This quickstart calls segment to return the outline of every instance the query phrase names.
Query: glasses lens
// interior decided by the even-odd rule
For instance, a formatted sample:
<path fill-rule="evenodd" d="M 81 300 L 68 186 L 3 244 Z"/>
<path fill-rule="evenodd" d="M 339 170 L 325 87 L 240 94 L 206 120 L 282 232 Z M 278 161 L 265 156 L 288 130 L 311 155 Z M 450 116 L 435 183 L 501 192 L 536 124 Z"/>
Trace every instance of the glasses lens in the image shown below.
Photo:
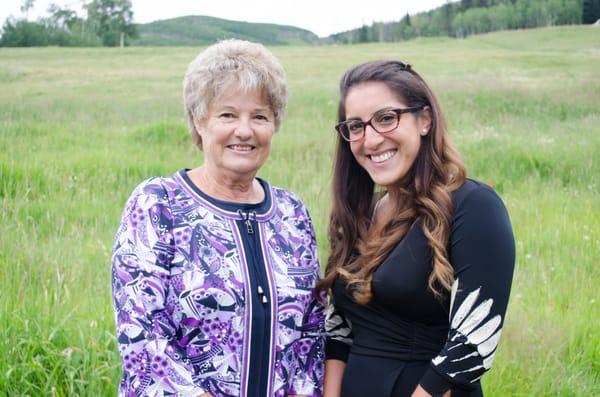
<path fill-rule="evenodd" d="M 373 116 L 371 123 L 376 130 L 381 133 L 388 132 L 396 128 L 399 122 L 399 116 L 395 111 L 387 110 Z"/>
<path fill-rule="evenodd" d="M 354 140 L 359 138 L 362 137 L 364 130 L 364 125 L 362 121 L 356 120 L 350 120 L 344 124 L 346 132 L 345 136 L 349 140 Z"/>

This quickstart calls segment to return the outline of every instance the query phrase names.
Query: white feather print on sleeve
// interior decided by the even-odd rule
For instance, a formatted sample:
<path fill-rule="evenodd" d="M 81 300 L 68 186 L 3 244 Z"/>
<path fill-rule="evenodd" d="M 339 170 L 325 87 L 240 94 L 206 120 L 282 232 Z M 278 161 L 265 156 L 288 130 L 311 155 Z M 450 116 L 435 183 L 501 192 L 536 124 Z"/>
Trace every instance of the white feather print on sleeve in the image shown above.
<path fill-rule="evenodd" d="M 348 345 L 353 345 L 352 330 L 352 326 L 351 321 L 340 314 L 335 308 L 331 301 L 329 301 L 325 313 L 325 329 L 329 338 L 339 341 Z"/>
<path fill-rule="evenodd" d="M 469 314 L 473 306 L 479 295 L 480 289 L 479 287 L 477 290 L 471 292 L 465 299 L 461 305 L 457 310 L 451 323 L 451 328 L 456 330 L 462 322 L 465 317 Z M 455 282 L 457 284 L 458 282 L 458 278 Z M 452 293 L 455 293 L 454 289 Z"/>
<path fill-rule="evenodd" d="M 490 369 L 500 337 L 502 317 L 498 314 L 488 319 L 495 301 L 490 298 L 477 304 L 481 291 L 480 287 L 468 293 L 454 314 L 452 315 L 454 306 L 456 302 L 456 296 L 459 290 L 459 278 L 454 281 L 451 291 L 450 311 L 449 316 L 451 341 L 461 341 L 447 348 L 447 352 L 462 346 L 469 345 L 473 347 L 472 351 L 462 356 L 447 360 L 447 354 L 437 356 L 431 362 L 436 366 L 443 364 L 449 366 L 457 365 L 467 359 L 479 356 L 481 360 L 475 365 L 470 368 L 461 368 L 447 373 L 451 378 L 459 374 Z M 478 376 L 470 382 L 476 382 L 481 376 Z"/>

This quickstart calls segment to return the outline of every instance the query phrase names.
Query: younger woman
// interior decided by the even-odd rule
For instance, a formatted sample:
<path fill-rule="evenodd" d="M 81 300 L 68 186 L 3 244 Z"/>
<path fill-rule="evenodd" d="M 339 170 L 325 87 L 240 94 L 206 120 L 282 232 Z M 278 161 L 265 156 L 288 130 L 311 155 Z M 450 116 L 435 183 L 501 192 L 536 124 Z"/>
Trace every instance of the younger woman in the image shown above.
<path fill-rule="evenodd" d="M 331 290 L 332 301 L 326 326 L 329 334 L 326 350 L 325 396 L 373 396 L 482 396 L 479 378 L 491 367 L 500 336 L 509 295 L 514 265 L 514 241 L 509 217 L 501 200 L 489 186 L 466 178 L 464 166 L 448 140 L 443 115 L 435 96 L 421 77 L 409 65 L 394 61 L 376 61 L 353 67 L 343 76 L 340 86 L 338 137 L 333 186 L 334 201 L 329 230 L 331 252 L 321 290 Z"/>

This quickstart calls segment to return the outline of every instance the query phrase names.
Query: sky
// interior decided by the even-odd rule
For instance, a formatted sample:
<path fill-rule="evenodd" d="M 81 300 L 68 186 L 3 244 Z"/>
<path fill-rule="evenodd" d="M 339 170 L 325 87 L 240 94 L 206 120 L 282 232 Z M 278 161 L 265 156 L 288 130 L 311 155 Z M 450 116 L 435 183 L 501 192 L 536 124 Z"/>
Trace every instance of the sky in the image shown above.
<path fill-rule="evenodd" d="M 344 0 L 194 0 L 132 0 L 135 22 L 142 23 L 188 15 L 203 15 L 238 21 L 271 23 L 295 26 L 309 30 L 321 37 L 359 27 L 364 24 L 370 25 L 373 21 L 384 22 L 400 20 L 407 12 L 412 14 L 433 9 L 447 2 L 447 0 L 422 0 L 418 1 L 396 0 L 372 0 L 368 1 Z M 81 10 L 82 0 L 36 0 L 33 8 L 29 13 L 29 19 L 34 19 L 45 15 L 49 5 L 53 3 L 76 10 Z M 3 24 L 6 18 L 11 15 L 17 17 L 24 16 L 20 9 L 22 0 L 0 0 L 0 23 Z"/>

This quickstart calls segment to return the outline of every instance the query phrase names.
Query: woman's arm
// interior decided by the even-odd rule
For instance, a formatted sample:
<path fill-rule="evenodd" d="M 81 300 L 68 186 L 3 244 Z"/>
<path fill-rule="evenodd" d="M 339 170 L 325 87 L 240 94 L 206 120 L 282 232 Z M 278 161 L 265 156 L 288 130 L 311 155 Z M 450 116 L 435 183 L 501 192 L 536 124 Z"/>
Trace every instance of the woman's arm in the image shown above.
<path fill-rule="evenodd" d="M 456 207 L 449 245 L 449 257 L 455 273 L 455 281 L 452 288 L 449 317 L 450 328 L 445 346 L 433 360 L 420 382 L 420 386 L 431 395 L 443 393 L 450 389 L 470 389 L 491 366 L 499 340 L 510 293 L 515 257 L 514 239 L 508 214 L 502 202 L 492 189 L 484 185 L 479 185 L 469 192 L 462 202 Z"/>
<path fill-rule="evenodd" d="M 419 384 L 411 396 L 412 397 L 434 397 L 429 393 L 422 388 Z M 451 390 L 447 390 L 442 396 L 443 397 L 451 397 Z"/>
<path fill-rule="evenodd" d="M 324 388 L 323 397 L 341 397 L 341 389 L 343 374 L 346 366 L 346 362 L 341 360 L 335 359 L 326 359 L 325 369 Z"/>
<path fill-rule="evenodd" d="M 129 395 L 162 394 L 176 390 L 179 396 L 192 397 L 201 395 L 206 391 L 193 383 L 191 364 L 182 361 L 177 345 L 173 342 L 176 332 L 176 326 L 166 306 L 166 299 L 169 287 L 170 266 L 174 253 L 173 238 L 171 234 L 172 224 L 172 216 L 165 191 L 157 180 L 149 180 L 138 187 L 129 199 L 121 221 L 113 250 L 112 263 L 113 304 L 115 312 L 119 350 L 123 363 L 123 379 L 121 383 L 121 393 Z"/>
<path fill-rule="evenodd" d="M 296 349 L 298 357 L 298 365 L 291 383 L 292 391 L 299 396 L 313 396 L 320 395 L 322 386 L 325 336 L 323 324 L 324 320 L 324 309 L 322 303 L 315 297 L 313 297 L 307 307 L 307 311 L 304 316 L 300 338 L 293 343 L 298 346 Z"/>
<path fill-rule="evenodd" d="M 304 240 L 307 255 L 304 256 L 305 264 L 311 275 L 307 285 L 303 286 L 311 291 L 309 300 L 304 305 L 304 313 L 300 329 L 301 335 L 294 343 L 298 361 L 296 370 L 291 381 L 290 396 L 320 396 L 322 391 L 325 339 L 324 320 L 325 322 L 324 306 L 321 298 L 312 291 L 320 277 L 320 266 L 318 256 L 316 239 L 312 222 L 306 208 L 302 205 L 303 210 L 302 223 L 304 224 L 301 228 L 306 234 Z"/>
<path fill-rule="evenodd" d="M 324 386 L 324 397 L 340 397 L 343 376 L 350 349 L 353 342 L 353 338 L 352 329 L 350 321 L 346 319 L 342 312 L 336 309 L 332 300 L 330 300 L 326 312 L 326 316 L 325 327 L 327 335 L 326 346 L 326 356 Z"/>

